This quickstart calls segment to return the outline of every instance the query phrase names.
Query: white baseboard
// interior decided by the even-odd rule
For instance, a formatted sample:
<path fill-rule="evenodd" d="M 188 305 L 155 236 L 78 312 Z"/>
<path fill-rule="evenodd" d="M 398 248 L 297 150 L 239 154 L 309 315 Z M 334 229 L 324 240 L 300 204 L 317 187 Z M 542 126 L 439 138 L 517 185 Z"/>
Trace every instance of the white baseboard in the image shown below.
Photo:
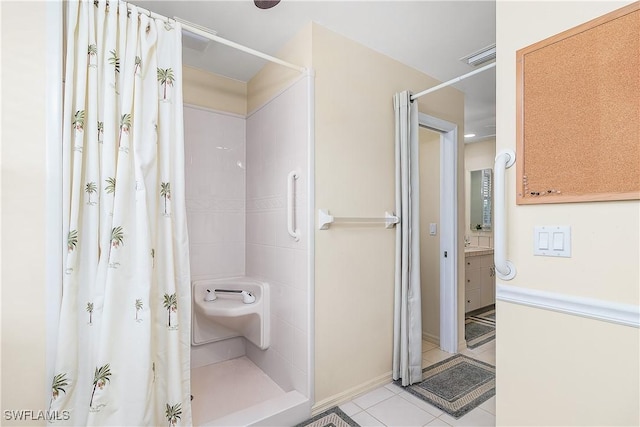
<path fill-rule="evenodd" d="M 618 303 L 614 302 L 568 295 L 519 287 L 502 283 L 496 283 L 496 300 L 501 301 L 578 316 L 632 327 L 640 328 L 640 307 L 635 305 Z"/>
<path fill-rule="evenodd" d="M 349 401 L 355 397 L 362 394 L 373 390 L 392 381 L 392 374 L 390 371 L 389 373 L 382 375 L 371 380 L 332 396 L 315 403 L 311 410 L 313 416 L 318 414 L 332 407 L 340 405 Z"/>

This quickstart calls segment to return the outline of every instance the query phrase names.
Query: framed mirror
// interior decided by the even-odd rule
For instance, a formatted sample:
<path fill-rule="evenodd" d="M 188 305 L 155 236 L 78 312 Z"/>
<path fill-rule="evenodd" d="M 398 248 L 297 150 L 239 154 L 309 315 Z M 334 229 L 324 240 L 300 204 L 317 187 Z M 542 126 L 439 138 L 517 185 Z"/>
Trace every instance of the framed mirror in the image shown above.
<path fill-rule="evenodd" d="M 483 169 L 470 172 L 470 229 L 473 231 L 480 231 L 491 230 L 492 220 L 492 169 Z"/>

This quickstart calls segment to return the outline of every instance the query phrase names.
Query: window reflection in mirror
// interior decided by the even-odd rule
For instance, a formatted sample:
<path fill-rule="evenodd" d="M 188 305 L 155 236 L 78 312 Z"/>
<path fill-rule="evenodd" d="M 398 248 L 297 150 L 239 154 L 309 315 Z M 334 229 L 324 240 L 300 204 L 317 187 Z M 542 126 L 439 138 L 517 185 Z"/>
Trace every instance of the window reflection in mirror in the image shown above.
<path fill-rule="evenodd" d="M 471 230 L 483 231 L 487 230 L 491 230 L 492 218 L 492 169 L 484 169 L 470 172 L 470 226 Z"/>

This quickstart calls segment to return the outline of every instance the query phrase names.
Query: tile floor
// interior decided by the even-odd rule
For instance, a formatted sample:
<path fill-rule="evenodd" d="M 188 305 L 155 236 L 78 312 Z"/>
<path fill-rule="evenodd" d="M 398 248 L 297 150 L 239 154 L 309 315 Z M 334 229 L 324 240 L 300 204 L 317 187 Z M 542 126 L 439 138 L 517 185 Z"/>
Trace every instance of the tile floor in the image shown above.
<path fill-rule="evenodd" d="M 495 426 L 495 396 L 485 402 L 459 419 L 455 419 L 439 409 L 408 393 L 401 388 L 390 383 L 377 389 L 359 396 L 339 407 L 362 427 L 375 426 L 384 426 L 395 427 L 408 426 L 412 427 L 433 426 Z M 465 349 L 461 353 L 476 359 L 495 365 L 495 340 L 473 349 Z M 423 341 L 423 367 L 439 362 L 452 355 L 442 351 L 431 343 Z"/>

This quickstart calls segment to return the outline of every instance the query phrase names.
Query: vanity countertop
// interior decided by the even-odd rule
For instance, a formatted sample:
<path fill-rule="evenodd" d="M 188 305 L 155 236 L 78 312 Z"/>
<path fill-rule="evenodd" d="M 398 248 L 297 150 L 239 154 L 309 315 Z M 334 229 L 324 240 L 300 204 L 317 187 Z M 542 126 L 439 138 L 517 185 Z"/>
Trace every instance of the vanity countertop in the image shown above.
<path fill-rule="evenodd" d="M 490 255 L 494 252 L 493 248 L 485 247 L 471 246 L 467 246 L 469 247 L 465 247 L 465 256 L 468 257 L 473 256 Z"/>

